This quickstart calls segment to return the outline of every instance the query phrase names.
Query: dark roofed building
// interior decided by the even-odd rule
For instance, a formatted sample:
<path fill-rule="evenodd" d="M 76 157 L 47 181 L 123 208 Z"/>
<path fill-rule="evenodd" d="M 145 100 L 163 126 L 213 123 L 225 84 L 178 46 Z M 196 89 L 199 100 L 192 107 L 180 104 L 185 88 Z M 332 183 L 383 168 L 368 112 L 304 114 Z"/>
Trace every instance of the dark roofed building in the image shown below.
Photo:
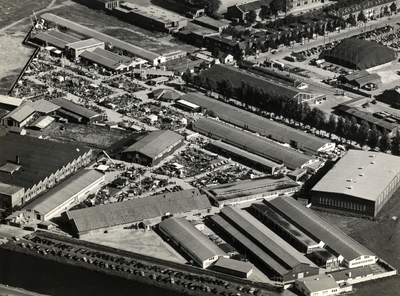
<path fill-rule="evenodd" d="M 221 120 L 248 130 L 273 140 L 288 144 L 289 144 L 294 148 L 300 149 L 309 155 L 313 155 L 319 152 L 324 152 L 333 150 L 336 145 L 327 139 L 323 139 L 310 134 L 308 134 L 298 130 L 255 114 L 225 103 L 200 94 L 195 94 L 189 93 L 181 97 L 181 100 L 200 106 L 204 110 L 212 111 L 214 117 L 217 117 Z"/>
<path fill-rule="evenodd" d="M 195 131 L 212 138 L 221 140 L 226 143 L 230 144 L 244 150 L 268 159 L 279 164 L 284 163 L 287 168 L 291 169 L 302 168 L 316 161 L 316 159 L 266 139 L 241 130 L 224 123 L 208 118 L 200 118 L 200 119 L 192 123 L 192 129 Z"/>
<path fill-rule="evenodd" d="M 82 145 L 61 143 L 13 134 L 9 134 L 0 139 L 0 182 L 6 184 L 24 188 L 25 190 L 24 196 L 20 199 L 20 204 L 23 204 L 48 188 L 54 185 L 81 167 L 86 165 L 91 161 L 92 151 Z M 15 204 L 12 200 L 4 205 Z"/>
<path fill-rule="evenodd" d="M 63 33 L 58 31 L 50 30 L 48 31 L 42 31 L 37 34 L 32 36 L 34 40 L 40 44 L 40 45 L 49 46 L 54 46 L 62 50 L 64 50 L 67 43 L 68 44 L 73 42 L 77 42 L 80 40 L 79 39 Z"/>
<path fill-rule="evenodd" d="M 206 195 L 202 195 L 198 189 L 190 189 L 177 192 L 161 194 L 139 199 L 125 201 L 66 212 L 64 217 L 70 224 L 74 233 L 80 237 L 90 234 L 100 232 L 106 230 L 119 229 L 125 226 L 129 226 L 133 224 L 139 224 L 146 220 L 147 225 L 153 225 L 162 221 L 163 217 L 172 215 L 175 217 L 185 216 L 189 213 L 194 213 L 207 214 L 211 209 L 211 205 Z"/>
<path fill-rule="evenodd" d="M 57 110 L 61 108 L 60 106 L 53 103 L 49 101 L 42 99 L 38 100 L 33 102 L 29 101 L 26 103 L 31 107 L 37 112 L 42 115 L 55 115 Z"/>
<path fill-rule="evenodd" d="M 201 16 L 203 17 L 196 18 L 193 22 L 200 25 L 204 27 L 210 28 L 219 32 L 220 32 L 224 29 L 229 27 L 229 23 L 224 22 L 217 20 L 214 19 L 207 16 Z"/>
<path fill-rule="evenodd" d="M 72 121 L 82 123 L 94 122 L 103 120 L 103 115 L 84 107 L 77 104 L 64 98 L 53 98 L 50 102 L 61 107 L 61 108 L 57 110 L 57 114 Z"/>
<path fill-rule="evenodd" d="M 210 265 L 210 269 L 223 273 L 243 278 L 248 278 L 253 272 L 253 266 L 254 265 L 249 262 L 245 262 L 232 259 L 228 259 L 223 257 L 220 257 L 211 267 Z"/>
<path fill-rule="evenodd" d="M 257 0 L 255 1 L 251 1 L 238 4 L 236 4 L 227 8 L 227 18 L 230 19 L 234 19 L 238 21 L 244 21 L 247 14 L 251 11 L 255 11 L 258 17 L 258 15 L 262 7 L 265 6 L 269 7 L 269 6 L 271 2 L 270 0 Z"/>
<path fill-rule="evenodd" d="M 184 143 L 184 138 L 180 135 L 176 133 L 169 130 L 157 130 L 159 131 L 154 131 L 139 140 L 135 143 L 129 147 L 122 151 L 122 157 L 130 161 L 144 165 L 154 166 L 181 147 Z"/>
<path fill-rule="evenodd" d="M 274 281 L 292 282 L 296 279 L 310 276 L 318 274 L 319 268 L 313 263 L 278 236 L 247 212 L 236 207 L 227 206 L 221 209 L 220 213 L 211 217 L 212 222 L 216 225 L 218 229 L 230 237 L 234 244 L 242 249 L 244 248 L 247 254 L 251 254 L 254 260 L 268 268 L 271 273 L 267 275 Z"/>
<path fill-rule="evenodd" d="M 198 265 L 203 268 L 206 268 L 216 261 L 220 258 L 229 258 L 229 256 L 189 222 L 183 218 L 179 218 L 171 217 L 159 223 L 159 229 L 165 236 L 171 239 L 181 252 L 183 252 L 192 259 Z"/>
<path fill-rule="evenodd" d="M 292 224 L 301 230 L 317 242 L 323 242 L 325 250 L 326 249 L 338 258 L 342 264 L 350 268 L 373 264 L 378 260 L 377 256 L 369 250 L 326 221 L 321 217 L 311 210 L 307 208 L 291 197 L 278 196 L 264 201 L 264 204 L 284 217 Z"/>

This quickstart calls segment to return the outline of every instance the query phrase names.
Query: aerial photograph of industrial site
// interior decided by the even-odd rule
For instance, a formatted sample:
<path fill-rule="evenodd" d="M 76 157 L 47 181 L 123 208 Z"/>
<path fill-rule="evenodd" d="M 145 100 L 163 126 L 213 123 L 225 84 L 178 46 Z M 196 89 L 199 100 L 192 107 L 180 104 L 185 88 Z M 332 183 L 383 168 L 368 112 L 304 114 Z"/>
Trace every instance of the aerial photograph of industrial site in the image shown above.
<path fill-rule="evenodd" d="M 188 296 L 207 295 L 230 296 L 325 296 L 329 295 L 388 296 L 400 295 L 400 40 L 400 0 L 103 0 L 1 0 L 0 9 L 0 295 L 19 296 Z"/>

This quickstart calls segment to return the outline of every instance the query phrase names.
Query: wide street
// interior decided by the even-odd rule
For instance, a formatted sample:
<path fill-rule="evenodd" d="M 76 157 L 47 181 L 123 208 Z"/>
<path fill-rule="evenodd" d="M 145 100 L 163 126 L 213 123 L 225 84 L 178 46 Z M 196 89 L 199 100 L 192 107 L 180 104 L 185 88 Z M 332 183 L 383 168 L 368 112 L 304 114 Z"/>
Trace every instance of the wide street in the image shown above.
<path fill-rule="evenodd" d="M 356 27 L 352 27 L 348 29 L 340 30 L 340 32 L 336 32 L 330 33 L 325 37 L 321 36 L 317 36 L 317 39 L 311 40 L 303 45 L 300 45 L 300 43 L 296 43 L 293 48 L 286 47 L 280 52 L 273 54 L 270 52 L 262 53 L 256 58 L 253 56 L 247 58 L 247 60 L 255 63 L 260 62 L 264 62 L 267 57 L 281 62 L 288 63 L 283 58 L 293 52 L 297 52 L 321 45 L 326 44 L 333 41 L 342 39 L 347 38 L 351 36 L 357 35 L 363 32 L 373 30 L 378 27 L 382 27 L 386 25 L 394 25 L 398 22 L 400 22 L 400 14 L 396 14 L 398 15 L 394 15 L 389 19 L 388 17 L 384 17 L 377 20 L 370 21 L 366 23 L 362 26 Z"/>

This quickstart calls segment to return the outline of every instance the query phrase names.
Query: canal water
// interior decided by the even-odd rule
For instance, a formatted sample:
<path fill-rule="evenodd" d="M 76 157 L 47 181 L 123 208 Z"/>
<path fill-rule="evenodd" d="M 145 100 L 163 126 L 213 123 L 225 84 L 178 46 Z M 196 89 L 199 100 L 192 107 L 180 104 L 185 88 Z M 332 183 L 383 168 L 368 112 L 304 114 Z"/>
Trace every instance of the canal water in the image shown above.
<path fill-rule="evenodd" d="M 11 286 L 48 295 L 65 296 L 86 296 L 90 295 L 103 296 L 112 296 L 116 295 L 121 296 L 127 295 L 132 296 L 182 296 L 182 294 L 139 283 L 77 267 L 43 259 L 3 249 L 0 249 L 0 283 Z"/>

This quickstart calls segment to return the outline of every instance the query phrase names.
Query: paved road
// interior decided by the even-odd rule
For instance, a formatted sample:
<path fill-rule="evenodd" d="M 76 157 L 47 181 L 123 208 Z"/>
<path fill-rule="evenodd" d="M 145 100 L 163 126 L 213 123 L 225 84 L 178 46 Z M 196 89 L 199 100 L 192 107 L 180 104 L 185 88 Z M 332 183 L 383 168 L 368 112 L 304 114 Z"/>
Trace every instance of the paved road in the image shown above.
<path fill-rule="evenodd" d="M 390 19 L 386 17 L 366 23 L 365 26 L 355 27 L 348 29 L 341 30 L 340 32 L 329 33 L 327 37 L 318 36 L 316 40 L 311 40 L 303 45 L 296 43 L 293 49 L 289 48 L 286 48 L 281 52 L 275 54 L 271 54 L 270 52 L 265 53 L 261 53 L 258 58 L 253 57 L 248 57 L 247 60 L 254 62 L 261 62 L 265 61 L 266 56 L 267 57 L 288 63 L 282 59 L 293 51 L 301 51 L 314 47 L 328 43 L 332 41 L 346 38 L 355 35 L 359 34 L 366 31 L 373 30 L 378 27 L 382 27 L 386 25 L 394 25 L 398 22 L 400 22 L 400 14 L 397 14 Z"/>

